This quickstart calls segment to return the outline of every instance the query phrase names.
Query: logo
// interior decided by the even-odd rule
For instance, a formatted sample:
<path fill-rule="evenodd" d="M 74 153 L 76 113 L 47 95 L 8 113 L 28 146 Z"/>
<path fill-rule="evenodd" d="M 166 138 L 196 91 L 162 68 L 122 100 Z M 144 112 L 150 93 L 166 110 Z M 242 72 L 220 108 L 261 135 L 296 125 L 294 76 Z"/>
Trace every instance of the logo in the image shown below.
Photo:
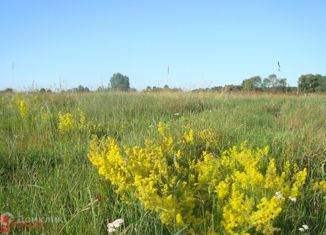
<path fill-rule="evenodd" d="M 33 217 L 24 217 L 20 215 L 16 217 L 12 214 L 8 212 L 5 213 L 1 214 L 0 215 L 0 234 L 5 233 L 9 233 L 9 230 L 24 229 L 44 229 L 45 223 L 62 223 L 62 218 L 58 217 L 51 217 L 53 216 L 47 217 L 37 217 L 39 216 Z"/>
<path fill-rule="evenodd" d="M 10 220 L 12 217 L 13 219 L 13 215 L 9 213 L 5 213 L 0 215 L 0 232 L 7 233 L 9 232 Z"/>

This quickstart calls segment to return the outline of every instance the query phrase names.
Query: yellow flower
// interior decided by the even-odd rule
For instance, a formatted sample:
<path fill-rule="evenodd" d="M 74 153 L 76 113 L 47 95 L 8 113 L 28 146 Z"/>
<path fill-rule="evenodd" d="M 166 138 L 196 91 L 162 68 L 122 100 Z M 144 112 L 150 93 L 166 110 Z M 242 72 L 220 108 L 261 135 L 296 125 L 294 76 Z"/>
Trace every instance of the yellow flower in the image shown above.
<path fill-rule="evenodd" d="M 25 104 L 24 100 L 20 99 L 21 98 L 16 97 L 16 104 L 18 108 L 19 114 L 23 120 L 27 115 L 28 111 L 27 110 L 26 104 Z"/>
<path fill-rule="evenodd" d="M 221 181 L 216 188 L 217 193 L 218 197 L 219 200 L 223 200 L 229 193 L 229 184 L 227 182 L 223 181 Z"/>
<path fill-rule="evenodd" d="M 268 166 L 266 174 L 265 184 L 265 188 L 271 188 L 271 189 L 275 187 L 275 182 L 276 182 L 275 180 L 277 176 L 276 170 L 275 163 L 274 159 L 271 159 Z"/>
<path fill-rule="evenodd" d="M 323 193 L 326 193 L 326 181 L 321 181 L 319 182 L 315 182 L 313 186 L 313 188 L 315 191 L 319 191 Z"/>
<path fill-rule="evenodd" d="M 176 223 L 179 225 L 183 225 L 184 223 L 182 216 L 180 213 L 177 213 L 176 218 Z"/>
<path fill-rule="evenodd" d="M 194 143 L 194 134 L 193 130 L 189 130 L 189 131 L 184 133 L 184 137 L 185 143 Z"/>
<path fill-rule="evenodd" d="M 272 234 L 279 229 L 274 227 L 274 221 L 281 215 L 286 204 L 284 198 L 300 196 L 300 191 L 305 181 L 307 173 L 306 169 L 299 171 L 297 166 L 292 172 L 288 161 L 277 171 L 274 158 L 268 157 L 268 147 L 261 149 L 251 149 L 245 143 L 238 147 L 233 147 L 225 151 L 219 157 L 215 151 L 207 149 L 209 139 L 201 138 L 199 134 L 191 129 L 172 136 L 165 123 L 158 123 L 158 130 L 160 137 L 156 140 L 146 140 L 142 145 L 120 148 L 115 140 L 110 137 L 99 139 L 95 136 L 90 140 L 88 156 L 93 165 L 97 166 L 99 174 L 105 177 L 116 188 L 116 192 L 126 201 L 130 198 L 136 198 L 143 206 L 145 210 L 157 213 L 162 223 L 166 225 L 171 233 L 177 229 L 185 229 L 190 233 L 198 234 L 206 232 L 216 232 L 224 234 L 248 234 L 254 230 L 263 234 Z M 207 231 L 203 231 L 203 224 L 207 225 L 214 221 L 214 226 L 207 228 Z M 316 188 L 322 187 L 323 183 L 319 183 Z M 194 146 L 189 144 L 197 144 L 194 152 Z"/>
<path fill-rule="evenodd" d="M 282 201 L 277 198 L 279 197 L 275 196 L 269 200 L 265 197 L 262 198 L 260 203 L 257 206 L 257 211 L 253 212 L 251 216 L 250 217 L 251 222 L 255 227 L 257 232 L 263 232 L 263 234 L 268 234 L 266 235 L 272 234 L 276 231 L 280 230 L 279 229 L 274 227 L 273 226 L 272 224 L 275 218 L 281 213 L 282 209 L 281 205 Z"/>
<path fill-rule="evenodd" d="M 167 131 L 168 127 L 165 123 L 161 122 L 159 122 L 157 128 L 158 132 L 163 136 L 165 136 Z"/>
<path fill-rule="evenodd" d="M 73 115 L 69 113 L 65 113 L 59 112 L 58 115 L 58 128 L 61 133 L 68 132 L 72 130 L 74 125 L 74 120 Z"/>
<path fill-rule="evenodd" d="M 294 198 L 295 198 L 299 195 L 299 191 L 305 182 L 307 174 L 307 170 L 305 167 L 304 170 L 300 171 L 299 170 L 295 176 L 295 181 L 293 185 L 292 186 L 290 196 Z"/>
<path fill-rule="evenodd" d="M 226 232 L 230 234 L 235 234 L 235 230 L 236 231 L 246 232 L 249 221 L 250 214 L 252 213 L 254 202 L 253 198 L 246 198 L 244 193 L 240 192 L 237 188 L 237 185 L 233 183 L 232 186 L 232 191 L 230 197 L 228 201 L 223 208 L 223 219 L 221 223 L 224 227 Z"/>
<path fill-rule="evenodd" d="M 70 132 L 73 130 L 82 130 L 86 129 L 87 124 L 86 123 L 86 118 L 84 112 L 79 109 L 78 108 L 76 112 L 73 116 L 73 114 L 68 112 L 66 113 L 59 112 L 58 115 L 58 128 L 60 133 L 65 133 Z"/>

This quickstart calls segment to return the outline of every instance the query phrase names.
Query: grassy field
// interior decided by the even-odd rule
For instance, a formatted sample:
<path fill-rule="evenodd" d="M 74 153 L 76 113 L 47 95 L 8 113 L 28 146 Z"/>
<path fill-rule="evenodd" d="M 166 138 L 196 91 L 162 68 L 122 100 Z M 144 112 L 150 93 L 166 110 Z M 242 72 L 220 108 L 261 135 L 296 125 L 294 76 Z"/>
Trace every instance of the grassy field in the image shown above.
<path fill-rule="evenodd" d="M 306 181 L 307 186 L 312 181 L 325 180 L 326 138 L 326 96 L 229 94 L 157 93 L 153 94 L 135 93 L 44 94 L 34 93 L 22 93 L 20 94 L 0 94 L 0 213 L 10 212 L 19 220 L 32 220 L 37 218 L 46 222 L 43 228 L 18 228 L 11 230 L 10 234 L 40 234 L 43 230 L 44 234 L 107 234 L 107 222 L 124 217 L 125 223 L 122 230 L 127 234 L 163 234 L 178 233 L 160 222 L 159 216 L 155 213 L 144 209 L 143 205 L 136 200 L 125 204 L 114 191 L 114 187 L 100 175 L 87 157 L 89 142 L 92 135 L 100 137 L 111 136 L 122 146 L 141 145 L 145 139 L 156 139 L 155 129 L 159 122 L 168 123 L 173 134 L 183 128 L 197 130 L 212 129 L 218 143 L 216 150 L 220 153 L 245 142 L 251 148 L 270 146 L 270 155 L 282 160 L 289 160 L 292 164 L 296 163 L 300 169 L 307 168 L 308 175 Z M 281 230 L 276 234 L 297 234 L 302 233 L 298 230 L 304 223 L 310 227 L 304 234 L 326 234 L 326 200 L 321 192 L 313 192 L 309 186 L 303 188 L 302 196 L 276 224 Z M 59 128 L 59 116 L 69 112 L 74 120 L 74 124 Z"/>

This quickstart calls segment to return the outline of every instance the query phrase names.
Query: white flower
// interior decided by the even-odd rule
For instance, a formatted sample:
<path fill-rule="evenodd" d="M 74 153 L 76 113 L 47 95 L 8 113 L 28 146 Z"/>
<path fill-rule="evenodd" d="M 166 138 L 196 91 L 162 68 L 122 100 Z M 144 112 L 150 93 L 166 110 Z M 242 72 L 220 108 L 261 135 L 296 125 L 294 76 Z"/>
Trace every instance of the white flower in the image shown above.
<path fill-rule="evenodd" d="M 304 232 L 304 228 L 299 228 L 300 233 L 301 232 Z"/>
<path fill-rule="evenodd" d="M 298 200 L 296 199 L 298 198 L 294 197 L 289 196 L 289 198 L 288 196 L 289 200 L 293 201 L 291 202 L 296 202 Z"/>
<path fill-rule="evenodd" d="M 178 113 L 174 113 L 174 116 L 179 116 L 181 114 L 177 112 Z"/>
<path fill-rule="evenodd" d="M 155 127 L 152 123 L 149 127 L 150 128 L 154 128 Z"/>
<path fill-rule="evenodd" d="M 276 192 L 275 194 L 279 200 L 284 200 L 284 198 L 281 192 Z"/>
<path fill-rule="evenodd" d="M 112 233 L 116 231 L 117 228 L 121 227 L 121 226 L 124 222 L 124 220 L 120 218 L 121 219 L 118 219 L 112 222 L 113 223 L 109 223 L 107 224 L 108 232 L 108 233 Z"/>
<path fill-rule="evenodd" d="M 309 229 L 308 225 L 302 225 L 302 227 L 304 230 L 308 230 Z"/>

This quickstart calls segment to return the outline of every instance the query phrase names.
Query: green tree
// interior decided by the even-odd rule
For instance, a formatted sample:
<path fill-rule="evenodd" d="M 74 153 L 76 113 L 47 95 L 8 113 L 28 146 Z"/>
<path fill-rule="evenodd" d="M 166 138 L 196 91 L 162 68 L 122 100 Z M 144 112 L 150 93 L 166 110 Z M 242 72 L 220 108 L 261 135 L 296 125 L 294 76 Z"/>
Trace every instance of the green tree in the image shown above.
<path fill-rule="evenodd" d="M 319 85 L 316 90 L 316 91 L 321 92 L 326 92 L 326 76 L 323 76 L 319 78 Z"/>
<path fill-rule="evenodd" d="M 326 90 L 326 81 L 325 83 L 326 78 L 319 74 L 306 74 L 300 76 L 298 82 L 299 91 L 304 92 L 310 92 L 321 91 Z"/>
<path fill-rule="evenodd" d="M 8 93 L 13 93 L 15 91 L 11 88 L 7 88 L 2 91 Z"/>
<path fill-rule="evenodd" d="M 75 90 L 75 91 L 80 92 L 90 92 L 89 88 L 87 87 L 85 87 L 81 85 L 79 85 Z"/>
<path fill-rule="evenodd" d="M 223 87 L 223 91 L 226 92 L 230 92 L 241 91 L 242 87 L 241 85 L 237 85 L 229 84 L 231 85 L 226 85 Z"/>
<path fill-rule="evenodd" d="M 242 84 L 243 90 L 248 91 L 252 91 L 256 90 L 260 88 L 262 84 L 262 80 L 260 76 L 255 76 L 253 77 L 252 77 L 248 79 L 243 80 Z"/>
<path fill-rule="evenodd" d="M 267 89 L 271 88 L 271 82 L 269 78 L 265 78 L 263 81 L 262 85 L 263 89 Z"/>
<path fill-rule="evenodd" d="M 286 87 L 287 85 L 287 79 L 283 78 L 285 79 L 279 79 L 279 81 L 278 86 L 281 87 Z"/>
<path fill-rule="evenodd" d="M 166 83 L 166 86 L 165 84 L 163 88 L 167 90 L 170 89 L 168 85 Z"/>
<path fill-rule="evenodd" d="M 121 74 L 122 73 L 117 73 L 113 74 L 110 80 L 110 83 L 111 89 L 116 90 L 124 91 L 128 91 L 130 88 L 129 77 Z"/>
<path fill-rule="evenodd" d="M 90 92 L 90 89 L 87 87 L 85 87 L 81 85 L 77 86 L 79 87 L 73 88 L 68 90 L 68 92 Z"/>
<path fill-rule="evenodd" d="M 268 78 L 265 78 L 263 81 L 263 86 L 266 88 L 271 88 L 276 87 L 278 82 L 277 75 L 273 74 L 269 75 Z"/>
<path fill-rule="evenodd" d="M 269 78 L 265 78 L 263 81 L 262 86 L 265 90 L 280 91 L 285 91 L 287 86 L 287 79 L 283 78 L 278 78 L 276 74 L 272 74 L 267 77 Z"/>

